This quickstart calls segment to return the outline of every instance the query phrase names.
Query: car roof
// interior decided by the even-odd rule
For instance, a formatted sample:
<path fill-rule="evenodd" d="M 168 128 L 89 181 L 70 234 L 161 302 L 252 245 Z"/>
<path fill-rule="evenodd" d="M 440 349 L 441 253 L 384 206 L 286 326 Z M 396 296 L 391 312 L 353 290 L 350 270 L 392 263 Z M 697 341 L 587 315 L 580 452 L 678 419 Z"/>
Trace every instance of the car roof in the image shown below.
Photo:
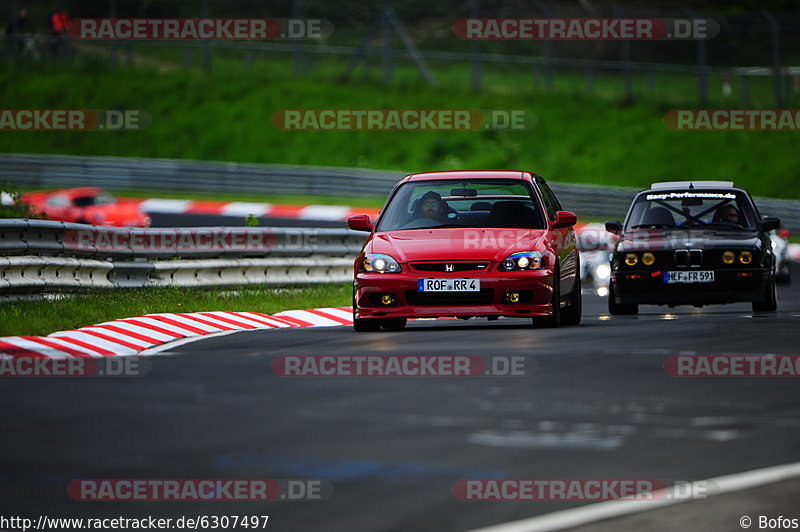
<path fill-rule="evenodd" d="M 733 181 L 699 181 L 677 181 L 659 182 L 651 184 L 650 190 L 662 190 L 685 189 L 723 189 L 728 188 L 735 189 Z"/>
<path fill-rule="evenodd" d="M 506 179 L 515 179 L 522 180 L 527 175 L 531 176 L 531 173 L 518 170 L 462 170 L 458 171 L 444 171 L 417 173 L 406 176 L 406 181 L 415 181 L 449 179 L 457 180 L 462 179 L 483 179 L 487 178 Z"/>

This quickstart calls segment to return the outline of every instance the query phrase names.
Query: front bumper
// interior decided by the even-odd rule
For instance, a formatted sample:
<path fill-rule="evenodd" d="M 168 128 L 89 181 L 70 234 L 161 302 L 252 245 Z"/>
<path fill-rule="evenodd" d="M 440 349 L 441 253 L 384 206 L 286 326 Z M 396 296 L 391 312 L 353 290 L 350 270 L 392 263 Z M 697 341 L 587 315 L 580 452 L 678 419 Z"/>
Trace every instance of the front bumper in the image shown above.
<path fill-rule="evenodd" d="M 663 279 L 663 271 L 643 270 L 619 270 L 612 273 L 612 281 L 614 285 L 615 303 L 620 304 L 656 304 L 679 305 L 683 304 L 700 305 L 742 302 L 763 301 L 770 279 L 770 272 L 764 268 L 753 268 L 745 269 L 732 268 L 728 269 L 714 269 L 714 283 L 685 283 L 667 284 Z"/>
<path fill-rule="evenodd" d="M 360 272 L 356 274 L 354 284 L 354 305 L 355 317 L 360 319 L 379 318 L 410 318 L 456 316 L 482 317 L 497 316 L 514 317 L 545 316 L 552 315 L 553 271 L 545 268 L 541 270 L 508 272 L 494 271 L 471 275 L 467 273 L 446 274 L 438 273 L 411 273 L 385 274 Z M 480 279 L 481 292 L 449 292 L 421 293 L 416 290 L 420 278 L 451 278 Z M 506 292 L 520 292 L 521 297 L 519 303 L 511 303 L 505 300 Z M 396 299 L 392 305 L 383 305 L 380 300 L 383 294 L 391 294 Z"/>

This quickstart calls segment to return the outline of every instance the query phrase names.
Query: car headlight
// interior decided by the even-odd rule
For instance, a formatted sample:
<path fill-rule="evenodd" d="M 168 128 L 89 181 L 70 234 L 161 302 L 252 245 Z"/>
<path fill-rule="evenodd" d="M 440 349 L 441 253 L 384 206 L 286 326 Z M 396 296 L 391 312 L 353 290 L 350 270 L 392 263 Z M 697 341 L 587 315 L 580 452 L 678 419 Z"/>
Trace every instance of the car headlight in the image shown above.
<path fill-rule="evenodd" d="M 722 262 L 729 265 L 734 263 L 735 259 L 735 254 L 731 251 L 724 251 L 722 255 Z"/>
<path fill-rule="evenodd" d="M 595 277 L 600 280 L 605 280 L 609 279 L 611 271 L 609 265 L 604 263 L 596 266 L 595 271 Z"/>
<path fill-rule="evenodd" d="M 632 253 L 628 253 L 625 257 L 625 263 L 629 266 L 635 266 L 638 262 L 638 257 L 636 254 Z"/>
<path fill-rule="evenodd" d="M 739 256 L 739 259 L 741 263 L 746 265 L 751 263 L 753 258 L 753 256 L 752 252 L 748 251 L 742 251 Z"/>
<path fill-rule="evenodd" d="M 533 270 L 541 269 L 544 265 L 544 261 L 540 252 L 536 251 L 523 251 L 514 253 L 503 260 L 500 266 L 500 271 Z"/>
<path fill-rule="evenodd" d="M 367 254 L 362 263 L 362 271 L 382 273 L 399 273 L 401 269 L 400 265 L 394 258 L 389 255 L 383 254 Z"/>
<path fill-rule="evenodd" d="M 649 252 L 645 252 L 642 256 L 642 263 L 647 266 L 652 266 L 655 262 L 655 257 L 653 253 Z"/>

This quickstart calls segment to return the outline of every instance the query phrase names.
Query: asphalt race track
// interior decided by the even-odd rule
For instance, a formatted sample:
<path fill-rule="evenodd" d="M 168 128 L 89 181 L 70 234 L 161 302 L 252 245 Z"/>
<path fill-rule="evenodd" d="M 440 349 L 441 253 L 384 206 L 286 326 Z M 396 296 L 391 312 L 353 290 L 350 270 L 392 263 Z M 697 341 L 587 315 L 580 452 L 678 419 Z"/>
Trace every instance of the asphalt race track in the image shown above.
<path fill-rule="evenodd" d="M 461 531 L 578 506 L 579 502 L 463 502 L 452 495 L 455 481 L 470 478 L 635 478 L 695 480 L 796 461 L 800 458 L 800 380 L 789 378 L 673 378 L 661 367 L 666 356 L 676 354 L 799 354 L 800 288 L 779 286 L 779 313 L 753 317 L 748 304 L 695 308 L 643 307 L 639 317 L 607 317 L 604 299 L 586 294 L 583 325 L 552 330 L 534 330 L 525 320 L 417 321 L 403 331 L 357 334 L 349 327 L 315 328 L 245 332 L 188 343 L 152 360 L 152 372 L 139 378 L 52 379 L 8 379 L 0 383 L 0 398 L 5 406 L 0 474 L 0 514 L 72 517 L 102 516 L 269 515 L 270 531 L 417 532 Z M 65 485 L 75 478 L 302 478 L 330 480 L 336 491 L 330 500 L 309 502 L 77 502 L 66 497 Z M 420 378 L 289 378 L 272 375 L 268 366 L 273 356 L 296 355 L 356 355 L 461 354 L 525 356 L 528 375 L 518 377 Z M 755 498 L 742 497 L 733 508 L 755 504 Z M 733 516 L 721 530 L 740 529 Z"/>
<path fill-rule="evenodd" d="M 151 221 L 151 227 L 242 227 L 246 225 L 245 218 L 241 217 L 201 214 L 182 213 L 180 214 L 150 213 Z M 337 221 L 273 217 L 261 217 L 258 218 L 260 227 L 299 227 L 322 228 L 346 228 L 346 221 Z"/>

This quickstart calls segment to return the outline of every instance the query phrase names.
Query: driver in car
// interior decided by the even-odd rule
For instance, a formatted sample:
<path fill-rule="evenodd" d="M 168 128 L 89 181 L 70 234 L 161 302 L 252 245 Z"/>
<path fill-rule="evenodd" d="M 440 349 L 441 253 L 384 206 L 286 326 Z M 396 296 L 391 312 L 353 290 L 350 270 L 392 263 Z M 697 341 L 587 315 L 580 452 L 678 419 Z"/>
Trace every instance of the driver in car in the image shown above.
<path fill-rule="evenodd" d="M 417 208 L 416 219 L 423 219 L 428 218 L 440 222 L 446 221 L 446 215 L 449 209 L 446 203 L 439 194 L 433 191 L 428 191 L 421 197 Z"/>
<path fill-rule="evenodd" d="M 735 206 L 731 205 L 727 205 L 719 208 L 716 212 L 714 218 L 714 222 L 720 222 L 724 223 L 735 224 L 741 226 L 740 215 L 738 210 Z"/>

